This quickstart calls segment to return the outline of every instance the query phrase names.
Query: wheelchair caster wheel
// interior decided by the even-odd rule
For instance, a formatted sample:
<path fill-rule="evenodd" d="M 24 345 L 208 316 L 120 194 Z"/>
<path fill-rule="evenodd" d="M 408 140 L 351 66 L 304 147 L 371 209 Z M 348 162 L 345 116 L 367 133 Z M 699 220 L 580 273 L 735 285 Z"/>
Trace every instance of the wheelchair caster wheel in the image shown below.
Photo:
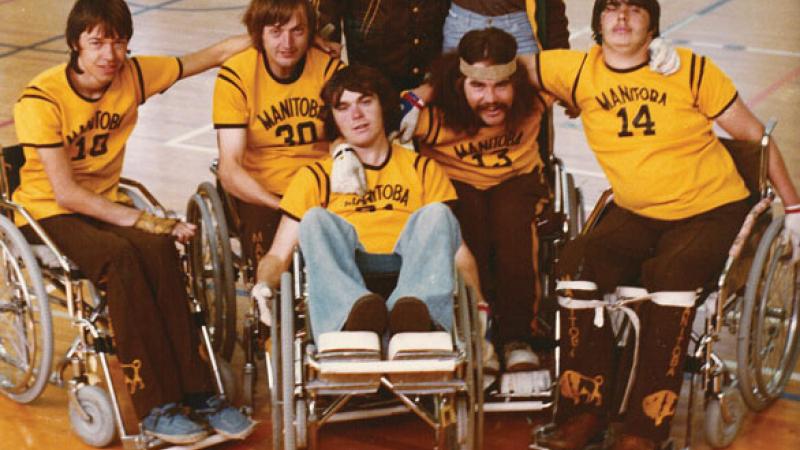
<path fill-rule="evenodd" d="M 113 409 L 109 397 L 105 390 L 97 386 L 85 386 L 78 389 L 75 393 L 75 401 L 71 401 L 69 405 L 69 416 L 72 429 L 83 442 L 94 447 L 105 447 L 114 440 L 116 432 Z"/>
<path fill-rule="evenodd" d="M 719 398 L 711 398 L 706 406 L 705 415 L 705 437 L 707 442 L 714 448 L 721 448 L 726 447 L 733 442 L 742 424 L 745 413 L 745 406 L 739 390 L 734 386 L 727 386 L 723 390 Z"/>

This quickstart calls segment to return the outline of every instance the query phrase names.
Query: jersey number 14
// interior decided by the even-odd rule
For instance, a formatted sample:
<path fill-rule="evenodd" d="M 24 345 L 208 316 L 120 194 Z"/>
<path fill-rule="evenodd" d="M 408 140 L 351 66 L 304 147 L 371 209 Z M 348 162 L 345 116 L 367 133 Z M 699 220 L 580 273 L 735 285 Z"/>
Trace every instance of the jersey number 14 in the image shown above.
<path fill-rule="evenodd" d="M 643 135 L 648 136 L 655 135 L 655 124 L 652 119 L 648 105 L 644 104 L 639 109 L 632 121 L 629 121 L 628 108 L 622 107 L 616 115 L 621 119 L 621 129 L 618 133 L 618 137 L 629 137 L 634 136 L 634 132 L 630 131 L 631 126 L 634 128 L 643 129 Z"/>

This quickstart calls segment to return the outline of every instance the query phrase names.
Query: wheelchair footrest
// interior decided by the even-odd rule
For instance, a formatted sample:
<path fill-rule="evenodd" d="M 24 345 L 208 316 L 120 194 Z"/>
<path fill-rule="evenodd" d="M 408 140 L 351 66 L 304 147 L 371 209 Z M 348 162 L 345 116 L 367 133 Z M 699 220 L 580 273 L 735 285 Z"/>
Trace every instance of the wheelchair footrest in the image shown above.
<path fill-rule="evenodd" d="M 428 366 L 429 362 L 440 360 L 455 360 L 453 349 L 452 338 L 448 332 L 409 332 L 395 334 L 390 341 L 387 356 L 390 361 L 413 361 L 421 367 Z M 416 373 L 391 373 L 388 377 L 391 382 L 403 384 L 411 381 L 415 382 L 428 381 L 443 381 L 453 378 L 452 370 L 436 371 L 427 370 Z"/>
<path fill-rule="evenodd" d="M 552 379 L 548 370 L 536 370 L 538 371 L 508 372 L 502 374 L 500 382 L 499 391 L 490 392 L 490 397 L 513 398 L 548 397 L 552 395 Z"/>
<path fill-rule="evenodd" d="M 381 374 L 347 371 L 349 364 L 359 364 L 363 363 L 372 364 L 381 360 L 380 341 L 378 335 L 372 332 L 330 332 L 321 334 L 319 338 L 317 357 L 322 368 L 333 364 L 341 370 L 337 371 L 320 370 L 320 378 L 327 381 L 336 382 L 345 382 L 378 386 Z"/>

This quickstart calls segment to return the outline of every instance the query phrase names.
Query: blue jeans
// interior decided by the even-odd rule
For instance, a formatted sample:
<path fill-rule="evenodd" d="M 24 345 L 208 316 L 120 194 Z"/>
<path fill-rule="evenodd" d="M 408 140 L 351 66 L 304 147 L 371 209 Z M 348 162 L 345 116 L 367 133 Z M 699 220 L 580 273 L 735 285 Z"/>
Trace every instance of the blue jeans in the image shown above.
<path fill-rule="evenodd" d="M 338 216 L 321 207 L 316 207 L 306 212 L 300 223 L 299 241 L 306 265 L 309 297 L 308 301 L 309 315 L 313 336 L 316 341 L 322 333 L 341 330 L 354 303 L 368 292 L 361 272 L 356 262 L 356 252 L 365 252 L 353 226 Z M 450 330 L 453 318 L 454 258 L 461 241 L 459 223 L 448 207 L 442 203 L 431 203 L 413 213 L 406 223 L 394 247 L 394 254 L 399 255 L 401 262 L 397 284 L 387 301 L 387 308 L 390 312 L 397 300 L 402 297 L 412 296 L 421 299 L 427 306 L 433 321 L 445 329 Z"/>
<path fill-rule="evenodd" d="M 532 28 L 525 11 L 496 16 L 486 16 L 472 12 L 453 3 L 450 8 L 449 12 L 444 24 L 443 35 L 443 53 L 456 50 L 461 39 L 468 31 L 490 27 L 494 27 L 504 30 L 514 37 L 518 45 L 517 54 L 533 54 L 539 51 Z"/>

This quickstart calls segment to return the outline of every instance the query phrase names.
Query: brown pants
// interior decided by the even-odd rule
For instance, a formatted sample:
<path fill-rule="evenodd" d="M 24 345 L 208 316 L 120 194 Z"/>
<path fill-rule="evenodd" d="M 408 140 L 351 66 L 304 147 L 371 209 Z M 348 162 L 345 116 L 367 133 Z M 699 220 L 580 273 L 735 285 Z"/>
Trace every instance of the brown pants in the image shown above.
<path fill-rule="evenodd" d="M 499 346 L 510 341 L 527 341 L 531 334 L 531 322 L 538 307 L 537 276 L 535 272 L 534 248 L 535 230 L 532 226 L 538 203 L 548 198 L 548 190 L 538 171 L 510 179 L 487 190 L 480 190 L 466 183 L 453 181 L 458 197 L 454 211 L 461 225 L 463 239 L 474 255 L 477 263 L 484 296 L 491 304 L 494 317 L 494 340 Z"/>
<path fill-rule="evenodd" d="M 240 221 L 240 237 L 242 241 L 242 249 L 246 263 L 255 270 L 259 261 L 266 253 L 270 248 L 279 224 L 282 215 L 280 211 L 264 206 L 247 203 L 238 199 L 234 199 Z"/>
<path fill-rule="evenodd" d="M 607 293 L 622 285 L 641 285 L 650 292 L 667 291 L 694 291 L 714 281 L 725 263 L 728 251 L 748 211 L 747 202 L 741 200 L 683 220 L 668 221 L 645 218 L 612 204 L 609 211 L 590 233 L 571 243 L 565 250 L 560 273 L 576 279 L 594 281 L 602 293 Z M 641 329 L 638 368 L 624 419 L 625 432 L 661 441 L 667 438 L 682 384 L 684 364 L 695 308 L 672 307 L 646 302 L 638 307 Z M 556 421 L 560 422 L 581 411 L 605 413 L 618 406 L 611 400 L 612 396 L 621 397 L 620 389 L 624 389 L 628 378 L 627 370 L 618 370 L 617 363 L 610 356 L 616 351 L 608 320 L 600 329 L 593 324 L 594 310 L 575 310 L 561 307 L 561 342 L 562 371 Z"/>
<path fill-rule="evenodd" d="M 130 227 L 121 227 L 98 221 L 81 215 L 59 215 L 39 221 L 54 242 L 67 257 L 75 263 L 86 277 L 106 292 L 117 352 L 138 418 L 144 418 L 152 408 L 168 403 L 184 401 L 186 396 L 213 392 L 208 365 L 201 358 L 199 352 L 199 333 L 192 321 L 185 286 L 184 275 L 180 270 L 174 239 L 170 236 L 149 234 Z M 25 225 L 21 230 L 34 243 L 37 239 L 31 228 Z"/>

